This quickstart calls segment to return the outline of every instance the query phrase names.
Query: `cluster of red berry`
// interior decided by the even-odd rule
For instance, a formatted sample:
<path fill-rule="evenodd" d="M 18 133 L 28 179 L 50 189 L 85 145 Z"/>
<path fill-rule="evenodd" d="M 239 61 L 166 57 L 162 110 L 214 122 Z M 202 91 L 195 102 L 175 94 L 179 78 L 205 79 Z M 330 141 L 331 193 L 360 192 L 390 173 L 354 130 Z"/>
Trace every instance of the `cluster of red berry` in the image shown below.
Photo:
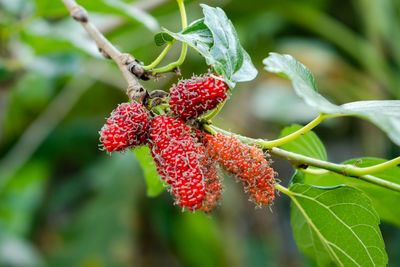
<path fill-rule="evenodd" d="M 121 104 L 113 111 L 100 132 L 100 137 L 104 148 L 110 152 L 119 151 L 145 144 L 149 145 L 160 176 L 168 185 L 170 191 L 174 194 L 177 204 L 184 208 L 209 212 L 217 205 L 221 197 L 222 189 L 217 163 L 225 170 L 234 174 L 244 185 L 252 200 L 259 204 L 268 205 L 274 198 L 274 172 L 265 159 L 261 149 L 243 144 L 235 138 L 220 135 L 212 136 L 192 126 L 185 125 L 185 121 L 198 118 L 206 112 L 215 108 L 227 98 L 229 88 L 220 77 L 212 75 L 205 75 L 180 82 L 170 90 L 169 103 L 171 115 L 156 115 L 146 110 L 142 105 L 135 102 Z"/>

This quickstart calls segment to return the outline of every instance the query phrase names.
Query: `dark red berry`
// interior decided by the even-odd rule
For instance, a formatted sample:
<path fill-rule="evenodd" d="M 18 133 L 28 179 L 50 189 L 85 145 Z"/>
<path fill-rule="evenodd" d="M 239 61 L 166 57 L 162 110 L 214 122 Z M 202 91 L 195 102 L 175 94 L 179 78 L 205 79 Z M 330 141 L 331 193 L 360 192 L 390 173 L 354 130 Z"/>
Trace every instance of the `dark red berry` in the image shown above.
<path fill-rule="evenodd" d="M 182 120 L 165 115 L 154 118 L 152 123 L 150 133 L 152 154 L 157 165 L 157 169 L 162 179 L 171 185 L 172 191 L 176 198 L 177 203 L 182 207 L 186 207 L 190 210 L 200 209 L 205 193 L 204 177 L 201 165 L 203 155 L 201 153 L 200 145 L 193 140 L 191 136 L 190 128 L 186 126 Z"/>
<path fill-rule="evenodd" d="M 146 144 L 148 137 L 148 132 L 150 124 L 150 120 L 149 115 L 143 106 L 135 102 L 125 103 L 119 105 L 111 114 L 106 123 L 99 132 L 101 141 L 105 149 L 109 152 L 119 151 L 140 145 Z"/>
<path fill-rule="evenodd" d="M 180 81 L 177 86 L 173 87 L 170 91 L 170 98 L 169 102 L 172 112 L 184 120 L 193 119 L 199 117 L 207 111 L 216 108 L 218 104 L 223 102 L 227 97 L 229 88 L 225 82 L 220 77 L 209 74 L 201 77 L 195 77 L 191 79 Z"/>

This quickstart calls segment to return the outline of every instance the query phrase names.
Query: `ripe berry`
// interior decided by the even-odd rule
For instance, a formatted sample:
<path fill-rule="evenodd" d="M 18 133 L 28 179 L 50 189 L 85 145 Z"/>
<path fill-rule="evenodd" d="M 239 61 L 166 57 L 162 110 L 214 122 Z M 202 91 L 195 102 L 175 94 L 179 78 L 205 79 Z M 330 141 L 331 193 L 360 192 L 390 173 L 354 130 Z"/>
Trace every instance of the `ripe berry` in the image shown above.
<path fill-rule="evenodd" d="M 169 102 L 172 112 L 184 120 L 193 119 L 198 117 L 205 113 L 206 111 L 214 109 L 218 104 L 223 102 L 227 98 L 228 94 L 227 92 L 229 88 L 225 82 L 210 75 L 206 75 L 201 77 L 195 77 L 191 79 L 180 81 L 177 86 L 173 87 L 170 91 L 170 98 Z"/>
<path fill-rule="evenodd" d="M 119 105 L 111 114 L 106 123 L 99 132 L 101 141 L 105 149 L 110 152 L 119 151 L 132 147 L 144 144 L 147 142 L 149 126 L 150 126 L 150 121 L 149 116 L 145 108 L 141 105 L 135 102 L 125 103 Z"/>
<path fill-rule="evenodd" d="M 246 190 L 250 195 L 252 200 L 258 204 L 269 205 L 274 199 L 274 170 L 269 165 L 265 158 L 261 149 L 256 147 L 243 144 L 237 138 L 224 136 L 220 134 L 213 136 L 207 134 L 205 138 L 207 142 L 207 150 L 213 158 L 219 162 L 223 169 L 235 175 L 244 185 Z"/>
<path fill-rule="evenodd" d="M 190 128 L 186 126 L 182 120 L 165 115 L 155 117 L 152 123 L 150 133 L 152 154 L 157 165 L 158 172 L 164 181 L 171 185 L 173 194 L 175 195 L 177 203 L 182 207 L 187 207 L 191 210 L 200 209 L 205 193 L 204 177 L 201 165 L 203 154 L 201 154 L 200 144 L 196 143 L 191 137 Z"/>

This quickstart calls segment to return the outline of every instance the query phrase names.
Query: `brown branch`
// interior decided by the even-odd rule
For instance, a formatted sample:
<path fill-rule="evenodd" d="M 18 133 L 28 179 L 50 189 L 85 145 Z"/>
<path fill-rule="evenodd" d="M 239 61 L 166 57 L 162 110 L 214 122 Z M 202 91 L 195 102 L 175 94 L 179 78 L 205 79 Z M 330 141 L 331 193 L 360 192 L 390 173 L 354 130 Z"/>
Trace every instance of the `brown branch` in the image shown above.
<path fill-rule="evenodd" d="M 67 8 L 72 17 L 77 21 L 83 26 L 90 36 L 96 43 L 100 51 L 106 58 L 110 58 L 116 62 L 124 77 L 128 84 L 127 92 L 128 96 L 135 95 L 135 92 L 140 92 L 144 90 L 139 82 L 139 78 L 145 80 L 149 78 L 148 73 L 142 69 L 139 63 L 132 55 L 125 53 L 121 53 L 112 43 L 107 40 L 101 32 L 97 29 L 95 25 L 90 22 L 89 18 L 88 13 L 85 8 L 77 4 L 75 0 L 61 0 Z"/>

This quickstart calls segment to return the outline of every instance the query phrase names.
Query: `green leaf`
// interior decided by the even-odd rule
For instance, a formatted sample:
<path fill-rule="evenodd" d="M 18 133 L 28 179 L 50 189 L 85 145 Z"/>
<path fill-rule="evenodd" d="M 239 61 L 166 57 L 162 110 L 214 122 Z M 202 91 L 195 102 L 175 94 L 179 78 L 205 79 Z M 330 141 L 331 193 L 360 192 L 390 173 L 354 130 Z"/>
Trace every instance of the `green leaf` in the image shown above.
<path fill-rule="evenodd" d="M 147 195 L 150 197 L 154 197 L 158 195 L 165 190 L 165 186 L 162 181 L 156 169 L 156 166 L 152 158 L 150 153 L 150 149 L 146 146 L 142 146 L 134 150 L 135 155 L 137 159 L 141 165 L 143 171 L 147 186 Z"/>
<path fill-rule="evenodd" d="M 204 23 L 204 18 L 202 18 L 193 22 L 185 29 L 178 33 L 174 33 L 165 29 L 163 30 L 173 38 L 182 42 L 186 43 L 197 51 L 202 55 L 207 58 L 213 45 L 213 37 L 211 32 L 208 27 Z"/>
<path fill-rule="evenodd" d="M 305 178 L 305 173 L 298 169 L 295 169 L 295 171 L 289 182 L 289 187 L 296 183 L 304 184 Z"/>
<path fill-rule="evenodd" d="M 236 30 L 222 9 L 218 8 L 213 8 L 206 5 L 202 4 L 204 18 L 194 21 L 186 28 L 180 32 L 176 33 L 163 29 L 163 31 L 173 38 L 187 44 L 200 53 L 206 59 L 206 63 L 213 66 L 216 73 L 224 76 L 232 89 L 236 82 L 250 81 L 256 77 L 257 72 L 248 54 L 240 44 Z M 155 37 L 156 45 L 161 45 L 167 42 L 165 35 L 161 37 L 158 33 Z"/>
<path fill-rule="evenodd" d="M 400 210 L 397 206 L 392 204 L 396 201 L 400 199 L 400 193 L 372 184 L 361 181 L 360 180 L 347 177 L 334 173 L 329 173 L 322 175 L 314 175 L 306 173 L 305 178 L 305 182 L 309 184 L 324 186 L 333 186 L 345 183 L 362 190 L 371 200 L 382 220 L 389 222 L 400 227 Z M 400 177 L 400 167 L 393 167 L 372 175 L 395 183 L 400 183 L 399 177 Z M 364 167 L 373 166 L 384 162 L 387 160 L 375 158 L 355 158 L 342 163 L 343 164 L 355 164 L 359 167 Z"/>
<path fill-rule="evenodd" d="M 396 144 L 400 145 L 400 100 L 384 100 L 382 101 L 360 101 L 348 103 L 340 106 L 343 110 L 342 113 L 350 114 L 364 118 L 369 120 L 375 124 L 388 134 L 389 138 Z"/>
<path fill-rule="evenodd" d="M 256 77 L 257 71 L 251 61 L 250 57 L 240 44 L 240 42 L 236 31 L 232 23 L 221 8 L 214 8 L 201 3 L 204 15 L 204 23 L 210 30 L 212 34 L 214 42 L 213 46 L 210 52 L 210 56 L 207 60 L 209 65 L 213 65 L 218 74 L 222 74 L 230 80 L 234 82 L 240 82 L 252 80 Z"/>
<path fill-rule="evenodd" d="M 320 188 L 303 184 L 295 184 L 289 188 L 292 200 L 291 207 L 291 223 L 295 239 L 300 249 L 310 257 L 317 261 L 319 266 L 328 266 L 333 263 L 339 266 L 383 266 L 388 263 L 387 255 L 384 248 L 385 247 L 379 227 L 379 218 L 370 201 L 362 192 L 349 186 L 341 186 L 325 188 Z"/>
<path fill-rule="evenodd" d="M 323 160 L 327 160 L 327 154 L 324 145 L 315 133 L 310 131 L 300 137 L 288 143 L 281 146 L 283 149 L 300 154 L 314 158 Z M 281 133 L 280 138 L 281 138 L 299 130 L 303 127 L 297 124 L 292 125 L 284 128 Z"/>
<path fill-rule="evenodd" d="M 166 43 L 171 43 L 174 39 L 171 35 L 165 32 L 160 32 L 154 36 L 154 40 L 157 46 L 161 46 L 165 44 Z"/>
<path fill-rule="evenodd" d="M 286 78 L 291 80 L 296 93 L 298 95 L 310 106 L 315 108 L 321 112 L 328 113 L 335 113 L 339 111 L 339 107 L 331 103 L 321 95 L 317 92 L 318 90 L 313 76 L 310 70 L 305 66 L 289 55 L 282 55 L 275 53 L 270 53 L 270 56 L 264 59 L 263 62 L 267 71 L 278 74 Z"/>
<path fill-rule="evenodd" d="M 395 143 L 400 145 L 400 100 L 372 101 L 361 101 L 349 103 L 339 106 L 330 102 L 317 92 L 317 87 L 313 76 L 310 70 L 291 56 L 289 55 L 282 55 L 275 53 L 270 53 L 270 56 L 264 59 L 265 69 L 268 71 L 279 74 L 291 80 L 296 93 L 310 106 L 321 112 L 329 114 L 334 114 L 338 113 L 356 116 L 370 120 L 388 134 L 389 138 Z"/>

